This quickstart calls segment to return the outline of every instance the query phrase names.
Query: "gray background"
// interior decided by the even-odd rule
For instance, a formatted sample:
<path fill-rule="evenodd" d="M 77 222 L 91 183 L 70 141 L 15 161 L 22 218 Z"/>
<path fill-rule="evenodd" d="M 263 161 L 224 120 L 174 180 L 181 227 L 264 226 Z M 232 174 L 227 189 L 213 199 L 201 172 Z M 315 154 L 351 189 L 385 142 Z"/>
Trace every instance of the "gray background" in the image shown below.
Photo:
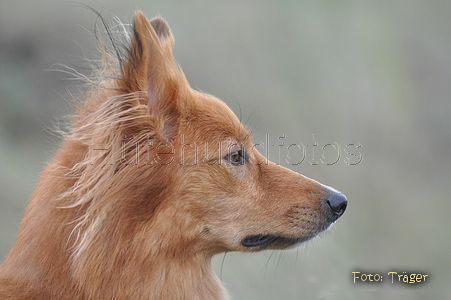
<path fill-rule="evenodd" d="M 171 1 L 106 1 L 86 3 L 108 15 L 103 5 L 125 22 L 131 22 L 134 10 L 140 8 L 150 17 L 160 14 L 170 23 L 176 42 L 175 55 L 192 86 L 215 95 L 222 99 L 245 120 L 254 133 L 254 143 L 264 142 L 269 134 L 269 158 L 344 192 L 349 200 L 348 210 L 331 231 L 303 248 L 288 252 L 270 251 L 257 254 L 231 253 L 214 257 L 214 268 L 235 299 L 447 299 L 450 293 L 450 199 L 451 81 L 451 1 L 428 1 Z M 77 94 L 77 81 L 70 81 L 70 75 L 48 70 L 60 62 L 88 75 L 83 58 L 98 58 L 95 38 L 89 33 L 97 20 L 94 14 L 71 2 L 52 0 L 31 1 L 19 0 L 0 0 L 0 262 L 5 258 L 15 239 L 19 222 L 39 175 L 57 148 L 59 140 L 50 130 L 72 112 L 69 90 Z M 427 283 L 420 285 L 390 284 L 387 274 L 391 271 L 429 274 Z M 379 273 L 384 276 L 381 284 L 353 284 L 352 271 Z M 290 151 L 288 160 L 287 145 L 301 143 L 306 147 L 306 158 L 299 165 L 301 151 Z M 358 159 L 344 152 L 348 144 L 361 145 L 354 153 L 364 158 L 358 165 L 349 165 Z M 313 142 L 318 144 L 313 155 Z"/>

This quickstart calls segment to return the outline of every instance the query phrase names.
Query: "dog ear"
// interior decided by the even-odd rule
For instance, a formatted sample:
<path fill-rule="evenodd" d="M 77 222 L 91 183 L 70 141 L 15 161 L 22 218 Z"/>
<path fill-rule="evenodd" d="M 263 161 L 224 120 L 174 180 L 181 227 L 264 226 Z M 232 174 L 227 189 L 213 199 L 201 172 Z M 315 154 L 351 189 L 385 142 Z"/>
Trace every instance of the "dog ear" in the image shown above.
<path fill-rule="evenodd" d="M 180 91 L 185 87 L 189 86 L 183 73 L 178 67 L 172 52 L 174 41 L 171 31 L 167 23 L 162 18 L 156 18 L 149 22 L 142 12 L 138 11 L 135 15 L 134 22 L 132 40 L 128 52 L 129 56 L 123 67 L 123 77 L 122 86 L 124 93 L 143 92 L 146 99 L 140 99 L 141 104 L 147 104 L 150 114 L 155 117 L 162 126 L 161 130 L 164 137 L 171 139 L 177 128 L 177 121 L 179 114 L 178 100 Z"/>

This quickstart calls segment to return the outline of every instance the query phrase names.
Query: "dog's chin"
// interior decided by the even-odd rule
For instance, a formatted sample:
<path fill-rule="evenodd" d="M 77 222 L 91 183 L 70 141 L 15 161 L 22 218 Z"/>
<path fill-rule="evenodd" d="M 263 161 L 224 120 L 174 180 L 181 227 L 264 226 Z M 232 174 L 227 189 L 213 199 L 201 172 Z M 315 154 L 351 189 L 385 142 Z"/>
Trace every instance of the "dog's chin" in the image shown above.
<path fill-rule="evenodd" d="M 319 232 L 315 234 L 304 236 L 295 237 L 282 235 L 272 234 L 261 234 L 251 235 L 244 238 L 241 242 L 242 246 L 243 246 L 251 251 L 259 251 L 267 249 L 289 249 L 299 247 L 309 241 L 315 238 L 321 233 L 328 230 L 332 227 L 334 223 L 331 224 Z"/>
<path fill-rule="evenodd" d="M 251 235 L 244 238 L 241 242 L 242 246 L 243 246 L 251 251 L 259 251 L 267 249 L 289 249 L 297 246 L 314 238 L 316 235 L 305 237 L 293 237 L 280 235 L 266 234 L 258 234 L 256 235 Z"/>

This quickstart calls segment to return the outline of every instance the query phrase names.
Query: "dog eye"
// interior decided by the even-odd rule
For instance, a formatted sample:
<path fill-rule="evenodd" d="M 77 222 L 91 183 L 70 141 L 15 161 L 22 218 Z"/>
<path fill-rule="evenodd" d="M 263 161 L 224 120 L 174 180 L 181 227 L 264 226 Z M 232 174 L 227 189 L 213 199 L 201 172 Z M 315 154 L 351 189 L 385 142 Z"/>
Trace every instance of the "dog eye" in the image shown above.
<path fill-rule="evenodd" d="M 227 155 L 226 158 L 227 161 L 234 165 L 241 165 L 245 163 L 244 151 L 240 148 L 236 150 Z"/>

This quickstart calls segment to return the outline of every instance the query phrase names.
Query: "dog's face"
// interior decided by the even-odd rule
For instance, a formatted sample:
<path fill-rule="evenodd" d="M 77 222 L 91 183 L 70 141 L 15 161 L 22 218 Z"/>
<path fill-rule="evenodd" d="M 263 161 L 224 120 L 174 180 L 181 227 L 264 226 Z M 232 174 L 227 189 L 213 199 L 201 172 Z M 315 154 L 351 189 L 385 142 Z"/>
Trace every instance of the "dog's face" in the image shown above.
<path fill-rule="evenodd" d="M 122 165 L 117 167 L 105 193 L 111 199 L 119 199 L 116 204 L 111 201 L 108 218 L 102 217 L 113 226 L 125 228 L 124 235 L 133 237 L 132 247 L 145 251 L 157 247 L 164 252 L 204 252 L 210 255 L 226 251 L 257 251 L 265 249 L 285 249 L 310 239 L 325 230 L 343 214 L 347 203 L 344 195 L 315 181 L 266 160 L 254 147 L 251 136 L 231 110 L 221 101 L 212 96 L 192 90 L 175 62 L 172 52 L 174 42 L 168 25 L 162 19 L 155 19 L 150 22 L 139 11 L 135 17 L 134 30 L 127 61 L 123 63 L 121 76 L 114 84 L 115 95 L 109 97 L 109 104 L 93 101 L 80 110 L 80 120 L 77 126 L 83 130 L 88 127 L 83 122 L 98 111 L 108 119 L 105 131 L 121 132 L 122 140 L 132 137 L 129 142 L 122 143 Z M 156 232 L 164 237 L 158 246 L 153 238 Z M 104 138 L 110 145 L 92 145 L 98 148 L 111 148 L 111 138 Z M 106 158 L 99 155 L 99 162 Z M 104 133 L 103 138 L 113 133 Z M 132 196 L 123 197 L 124 193 Z"/>
<path fill-rule="evenodd" d="M 189 101 L 196 103 L 188 113 L 189 117 L 179 124 L 182 129 L 176 139 L 184 141 L 176 144 L 174 153 L 182 155 L 184 161 L 175 166 L 186 176 L 185 185 L 178 197 L 180 205 L 186 207 L 187 203 L 194 222 L 203 226 L 197 241 L 217 252 L 238 250 L 243 251 L 258 251 L 264 249 L 284 249 L 310 239 L 328 228 L 346 209 L 346 197 L 317 182 L 267 160 L 254 146 L 251 136 L 231 110 L 221 101 L 213 97 L 194 92 L 191 96 L 197 99 Z M 329 202 L 334 197 L 334 203 Z"/>

